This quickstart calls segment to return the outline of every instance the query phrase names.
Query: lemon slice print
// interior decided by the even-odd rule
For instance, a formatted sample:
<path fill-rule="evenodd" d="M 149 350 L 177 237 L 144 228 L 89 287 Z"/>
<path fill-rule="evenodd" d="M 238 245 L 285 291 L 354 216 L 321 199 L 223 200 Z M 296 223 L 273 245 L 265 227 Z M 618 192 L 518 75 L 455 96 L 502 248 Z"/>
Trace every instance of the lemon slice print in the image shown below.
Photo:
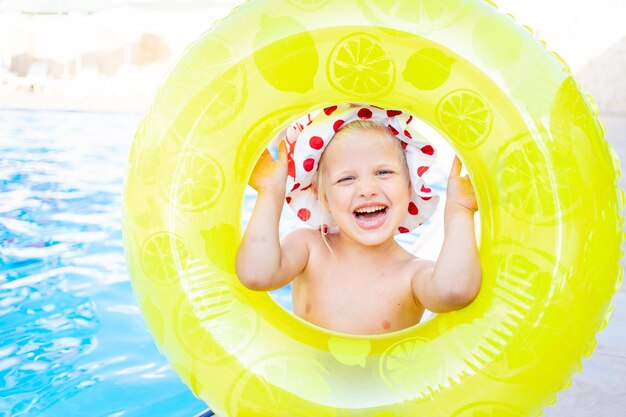
<path fill-rule="evenodd" d="M 593 182 L 595 191 L 608 197 L 614 193 L 614 183 L 610 180 L 614 171 L 621 172 L 620 162 L 612 148 L 604 138 L 604 129 L 597 117 L 598 110 L 592 97 L 586 97 L 584 92 L 580 91 L 579 86 L 574 78 L 570 76 L 564 79 L 551 105 L 550 112 L 549 129 L 552 136 L 563 138 L 568 138 L 567 143 L 576 147 L 580 154 L 587 153 L 587 158 L 578 161 L 578 170 L 585 173 L 587 179 L 586 184 L 580 184 L 580 190 L 588 190 L 588 183 Z M 567 164 L 571 162 L 572 152 L 570 149 L 567 159 L 562 158 L 562 164 Z M 588 193 L 580 193 L 581 197 L 588 197 Z M 558 152 L 554 157 L 559 157 Z"/>
<path fill-rule="evenodd" d="M 368 34 L 356 33 L 343 38 L 333 49 L 327 64 L 327 75 L 330 82 L 335 88 L 344 93 L 364 97 L 378 97 L 387 94 L 395 84 L 395 66 L 391 56 L 379 40 Z"/>
<path fill-rule="evenodd" d="M 177 81 L 183 82 L 185 78 L 201 85 L 207 85 L 206 81 L 222 74 L 232 67 L 237 65 L 240 60 L 231 48 L 227 40 L 217 36 L 211 35 L 203 37 L 197 44 L 193 46 L 181 57 L 179 62 L 173 70 L 171 77 L 175 77 Z M 191 91 L 196 91 L 198 88 L 198 84 L 187 87 Z"/>
<path fill-rule="evenodd" d="M 252 372 L 247 372 L 235 380 L 226 400 L 228 415 L 252 417 L 266 417 L 267 404 L 276 405 L 271 416 L 276 417 L 309 417 L 313 415 L 320 417 L 337 417 L 339 412 L 335 408 L 319 406 L 331 395 L 331 388 L 327 380 L 330 374 L 316 361 L 305 357 L 284 353 L 279 353 L 260 359 L 249 367 Z M 314 398 L 310 405 L 305 398 Z"/>
<path fill-rule="evenodd" d="M 247 94 L 245 75 L 240 65 L 235 65 L 228 70 L 192 99 L 185 110 L 185 114 L 190 113 L 199 113 L 201 117 L 197 125 L 198 132 L 207 131 L 213 131 L 222 129 L 229 124 L 232 119 L 238 114 L 243 107 Z"/>
<path fill-rule="evenodd" d="M 588 103 L 579 89 L 575 79 L 572 77 L 567 77 L 563 82 L 558 91 L 550 112 L 550 130 L 575 140 L 588 140 L 588 138 L 601 138 L 603 133 Z"/>
<path fill-rule="evenodd" d="M 181 134 L 189 123 L 197 124 L 196 128 L 211 131 L 224 128 L 240 111 L 245 103 L 247 95 L 247 80 L 243 66 L 236 55 L 232 52 L 226 41 L 213 36 L 206 36 L 183 56 L 170 75 L 166 83 L 159 93 L 161 108 L 153 109 L 152 119 L 158 124 L 166 120 L 168 125 L 159 131 L 167 130 L 167 136 L 177 141 L 184 139 Z M 174 122 L 169 121 L 171 113 L 176 115 Z"/>
<path fill-rule="evenodd" d="M 542 136 L 543 150 L 538 147 L 538 140 L 529 133 L 515 137 L 499 150 L 497 160 L 499 167 L 497 181 L 498 189 L 502 194 L 504 208 L 516 218 L 535 224 L 550 225 L 576 211 L 582 204 L 584 197 L 581 192 L 586 182 L 576 164 L 576 155 L 565 139 L 555 140 L 553 135 L 544 132 L 536 134 Z"/>
<path fill-rule="evenodd" d="M 235 171 L 235 180 L 240 181 L 244 180 L 247 184 L 246 170 L 239 168 L 249 165 L 254 155 L 258 155 L 266 146 L 265 144 L 273 138 L 272 134 L 277 134 L 280 129 L 287 127 L 287 122 L 311 109 L 314 103 L 305 103 L 302 105 L 284 107 L 266 115 L 260 117 L 243 136 L 245 138 L 238 147 L 234 166 L 238 168 Z"/>
<path fill-rule="evenodd" d="M 382 27 L 391 27 L 403 31 L 421 33 L 426 33 L 449 26 L 467 14 L 469 10 L 465 0 L 422 0 L 418 1 L 410 0 L 358 0 L 357 4 L 365 17 L 371 22 Z"/>
<path fill-rule="evenodd" d="M 205 301 L 195 300 L 196 307 L 185 297 L 180 301 L 176 310 L 175 327 L 176 338 L 184 349 L 188 351 L 195 358 L 209 364 L 219 364 L 230 358 L 236 357 L 248 347 L 258 332 L 258 317 L 253 310 L 232 298 L 229 292 L 222 290 L 217 286 L 207 296 Z"/>
<path fill-rule="evenodd" d="M 230 67 L 212 82 L 190 97 L 186 97 L 185 102 L 180 104 L 181 108 L 173 121 L 163 128 L 166 132 L 163 139 L 181 143 L 189 132 L 185 126 L 193 124 L 197 133 L 204 134 L 223 129 L 239 114 L 245 103 L 247 95 L 246 77 L 243 68 L 239 63 Z M 193 84 L 193 77 L 184 82 Z"/>
<path fill-rule="evenodd" d="M 394 390 L 408 397 L 414 396 L 417 393 L 423 393 L 428 392 L 427 381 L 423 376 L 429 376 L 439 368 L 444 365 L 432 360 L 439 357 L 428 344 L 426 339 L 417 337 L 401 341 L 392 346 L 384 353 L 380 363 L 380 372 L 386 384 Z"/>
<path fill-rule="evenodd" d="M 217 161 L 210 156 L 196 151 L 189 151 L 183 154 L 168 167 L 168 173 L 162 177 L 162 190 L 174 205 L 181 210 L 192 211 L 199 211 L 212 207 L 217 201 L 223 191 L 224 183 L 224 175 L 221 167 Z"/>
<path fill-rule="evenodd" d="M 185 270 L 188 266 L 190 255 L 189 249 L 182 239 L 173 233 L 165 232 L 158 232 L 147 239 L 142 247 L 141 254 L 141 265 L 146 275 L 151 279 L 158 284 L 163 285 L 171 284 L 177 279 L 179 270 Z"/>
<path fill-rule="evenodd" d="M 492 112 L 477 94 L 468 90 L 457 90 L 444 97 L 438 105 L 436 111 L 438 120 L 445 133 L 456 142 L 466 148 L 471 149 L 476 147 L 482 143 L 489 133 L 492 125 Z"/>

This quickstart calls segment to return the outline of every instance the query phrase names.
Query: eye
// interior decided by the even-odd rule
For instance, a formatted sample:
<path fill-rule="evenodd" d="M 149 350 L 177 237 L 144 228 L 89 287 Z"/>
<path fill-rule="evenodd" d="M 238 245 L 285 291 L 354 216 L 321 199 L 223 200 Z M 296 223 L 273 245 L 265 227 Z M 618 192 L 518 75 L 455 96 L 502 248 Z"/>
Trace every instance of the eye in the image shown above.
<path fill-rule="evenodd" d="M 341 178 L 337 181 L 338 185 L 340 183 L 344 183 L 348 182 L 355 179 L 354 178 L 353 176 L 346 176 Z"/>
<path fill-rule="evenodd" d="M 394 171 L 386 169 L 381 170 L 377 171 L 377 175 L 381 176 L 385 176 L 390 175 L 394 173 Z"/>

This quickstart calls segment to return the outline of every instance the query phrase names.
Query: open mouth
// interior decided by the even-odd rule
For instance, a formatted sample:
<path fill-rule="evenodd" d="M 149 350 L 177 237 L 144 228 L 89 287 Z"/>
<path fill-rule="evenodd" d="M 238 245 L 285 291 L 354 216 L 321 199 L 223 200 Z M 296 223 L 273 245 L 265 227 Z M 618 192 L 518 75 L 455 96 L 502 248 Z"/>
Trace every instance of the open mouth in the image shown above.
<path fill-rule="evenodd" d="M 385 221 L 388 210 L 387 206 L 379 205 L 381 206 L 375 206 L 363 207 L 356 210 L 353 213 L 357 223 L 361 228 L 366 229 L 372 229 L 380 227 Z"/>

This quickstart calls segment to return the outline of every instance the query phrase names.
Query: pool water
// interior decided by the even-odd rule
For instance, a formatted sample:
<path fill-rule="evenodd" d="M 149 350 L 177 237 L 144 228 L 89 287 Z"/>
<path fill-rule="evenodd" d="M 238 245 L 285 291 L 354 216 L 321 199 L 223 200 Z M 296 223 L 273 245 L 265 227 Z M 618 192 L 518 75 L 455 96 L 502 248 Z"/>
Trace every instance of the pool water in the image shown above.
<path fill-rule="evenodd" d="M 107 416 L 191 416 L 206 408 L 179 380 L 155 346 L 134 299 L 125 262 L 121 236 L 121 193 L 129 148 L 140 115 L 49 111 L 0 110 L 0 416 L 90 417 Z M 289 287 L 271 293 L 287 310 L 291 308 Z M 296 226 L 299 221 L 289 212 L 284 212 L 286 220 L 281 226 L 281 234 Z M 254 203 L 254 193 L 248 193 L 244 199 L 243 218 L 247 219 Z M 445 175 L 435 174 L 433 188 L 443 194 Z M 419 240 L 420 234 L 410 234 L 402 243 L 410 246 Z M 439 228 L 426 226 L 423 233 L 433 233 Z M 437 244 L 428 244 L 427 249 L 438 253 Z"/>
<path fill-rule="evenodd" d="M 157 350 L 147 330 L 132 293 L 125 262 L 121 238 L 121 190 L 129 147 L 139 116 L 131 115 L 66 112 L 0 110 L 0 416 L 19 416 L 190 416 L 206 407 L 190 393 Z"/>

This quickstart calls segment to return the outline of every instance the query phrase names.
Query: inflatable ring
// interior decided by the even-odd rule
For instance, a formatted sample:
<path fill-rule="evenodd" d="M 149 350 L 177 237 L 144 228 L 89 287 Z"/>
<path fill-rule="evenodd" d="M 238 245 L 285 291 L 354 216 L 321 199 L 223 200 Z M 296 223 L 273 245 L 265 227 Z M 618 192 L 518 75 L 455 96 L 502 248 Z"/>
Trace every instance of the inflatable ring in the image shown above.
<path fill-rule="evenodd" d="M 624 194 L 618 189 L 619 162 L 603 137 L 603 130 L 590 99 L 581 93 L 566 66 L 525 29 L 487 3 L 479 0 L 257 0 L 246 3 L 217 23 L 189 49 L 171 71 L 141 123 L 132 147 L 124 200 L 125 241 L 134 290 L 154 338 L 184 382 L 220 416 L 352 416 L 365 417 L 420 416 L 535 416 L 554 399 L 593 349 L 595 334 L 605 326 L 612 296 L 620 284 Z M 442 315 L 403 331 L 365 337 L 336 333 L 311 325 L 281 308 L 266 292 L 253 292 L 240 285 L 233 267 L 241 232 L 241 207 L 245 187 L 254 163 L 270 140 L 291 121 L 316 108 L 356 101 L 408 111 L 425 121 L 443 135 L 468 167 L 480 206 L 483 287 L 477 299 L 467 308 Z"/>

